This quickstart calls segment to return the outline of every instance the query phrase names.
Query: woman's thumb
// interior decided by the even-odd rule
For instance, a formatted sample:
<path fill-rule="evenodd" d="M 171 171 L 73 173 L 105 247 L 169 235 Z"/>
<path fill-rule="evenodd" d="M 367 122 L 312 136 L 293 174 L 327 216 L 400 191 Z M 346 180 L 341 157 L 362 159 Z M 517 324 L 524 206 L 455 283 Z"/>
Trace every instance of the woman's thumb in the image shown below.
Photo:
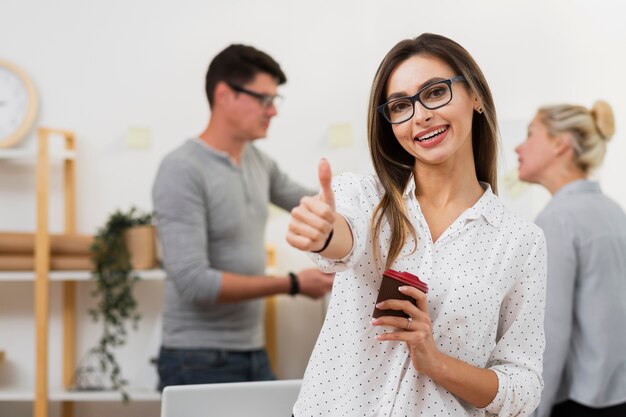
<path fill-rule="evenodd" d="M 322 200 L 328 204 L 334 210 L 335 206 L 334 201 L 334 194 L 332 190 L 331 184 L 332 180 L 332 173 L 330 165 L 327 160 L 325 158 L 321 159 L 319 164 L 318 171 L 319 180 L 321 188 L 321 194 Z"/>

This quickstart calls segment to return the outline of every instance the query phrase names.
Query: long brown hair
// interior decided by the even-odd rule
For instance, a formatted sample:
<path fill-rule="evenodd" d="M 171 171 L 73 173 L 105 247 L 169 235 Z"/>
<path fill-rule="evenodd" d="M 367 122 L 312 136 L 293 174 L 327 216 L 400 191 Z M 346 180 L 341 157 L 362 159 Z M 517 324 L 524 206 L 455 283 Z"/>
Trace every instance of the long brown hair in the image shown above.
<path fill-rule="evenodd" d="M 490 184 L 493 191 L 497 193 L 497 166 L 498 132 L 495 107 L 490 89 L 482 72 L 472 57 L 462 46 L 448 38 L 434 34 L 425 33 L 414 39 L 406 39 L 395 45 L 387 54 L 377 70 L 372 87 L 369 106 L 368 123 L 368 139 L 371 157 L 376 172 L 385 192 L 373 215 L 371 224 L 373 241 L 378 242 L 384 218 L 390 223 L 391 235 L 385 268 L 390 267 L 397 258 L 409 234 L 418 242 L 416 231 L 408 219 L 403 198 L 403 194 L 414 168 L 415 158 L 403 149 L 394 134 L 391 126 L 377 111 L 377 107 L 385 102 L 387 82 L 392 71 L 401 63 L 414 55 L 425 55 L 437 57 L 451 67 L 456 73 L 464 76 L 469 90 L 476 95 L 483 110 L 483 113 L 474 112 L 472 123 L 472 143 L 475 167 L 478 180 Z M 374 244 L 374 251 L 376 259 L 380 258 L 378 245 Z"/>

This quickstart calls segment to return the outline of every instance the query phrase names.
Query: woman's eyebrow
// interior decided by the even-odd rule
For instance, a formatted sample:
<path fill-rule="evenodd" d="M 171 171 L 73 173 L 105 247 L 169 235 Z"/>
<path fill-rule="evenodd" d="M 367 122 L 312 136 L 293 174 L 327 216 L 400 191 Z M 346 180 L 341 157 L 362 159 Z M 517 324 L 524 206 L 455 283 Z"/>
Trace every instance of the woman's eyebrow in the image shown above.
<path fill-rule="evenodd" d="M 430 84 L 441 81 L 446 80 L 446 78 L 440 77 L 432 77 L 424 82 L 418 87 L 417 91 L 419 91 Z M 394 92 L 386 98 L 386 101 L 392 100 L 398 98 L 407 97 L 408 95 L 404 92 Z"/>

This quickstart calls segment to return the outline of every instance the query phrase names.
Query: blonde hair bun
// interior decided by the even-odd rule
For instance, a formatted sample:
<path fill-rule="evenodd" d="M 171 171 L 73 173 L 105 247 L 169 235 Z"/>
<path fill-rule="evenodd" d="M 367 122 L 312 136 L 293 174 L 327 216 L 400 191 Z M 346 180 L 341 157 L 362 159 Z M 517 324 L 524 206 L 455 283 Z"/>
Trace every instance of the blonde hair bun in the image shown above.
<path fill-rule="evenodd" d="M 615 124 L 614 115 L 611 107 L 606 101 L 599 100 L 594 103 L 591 110 L 591 114 L 594 120 L 596 126 L 600 134 L 606 141 L 610 140 L 613 135 L 615 131 Z"/>

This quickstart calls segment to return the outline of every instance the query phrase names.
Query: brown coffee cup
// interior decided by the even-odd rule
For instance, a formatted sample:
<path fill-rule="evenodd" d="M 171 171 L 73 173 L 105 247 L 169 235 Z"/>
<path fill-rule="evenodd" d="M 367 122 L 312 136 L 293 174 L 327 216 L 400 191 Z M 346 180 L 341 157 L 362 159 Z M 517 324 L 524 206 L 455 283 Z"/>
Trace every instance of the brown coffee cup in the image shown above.
<path fill-rule="evenodd" d="M 404 294 L 397 289 L 402 286 L 410 286 L 418 289 L 425 293 L 429 292 L 427 284 L 423 282 L 416 276 L 407 272 L 400 272 L 390 269 L 384 272 L 383 277 L 376 302 L 377 303 L 390 299 L 407 300 L 414 304 L 417 302 L 414 298 Z M 381 310 L 375 307 L 372 317 L 376 318 L 382 316 L 390 316 L 409 317 L 404 311 L 398 310 Z"/>

